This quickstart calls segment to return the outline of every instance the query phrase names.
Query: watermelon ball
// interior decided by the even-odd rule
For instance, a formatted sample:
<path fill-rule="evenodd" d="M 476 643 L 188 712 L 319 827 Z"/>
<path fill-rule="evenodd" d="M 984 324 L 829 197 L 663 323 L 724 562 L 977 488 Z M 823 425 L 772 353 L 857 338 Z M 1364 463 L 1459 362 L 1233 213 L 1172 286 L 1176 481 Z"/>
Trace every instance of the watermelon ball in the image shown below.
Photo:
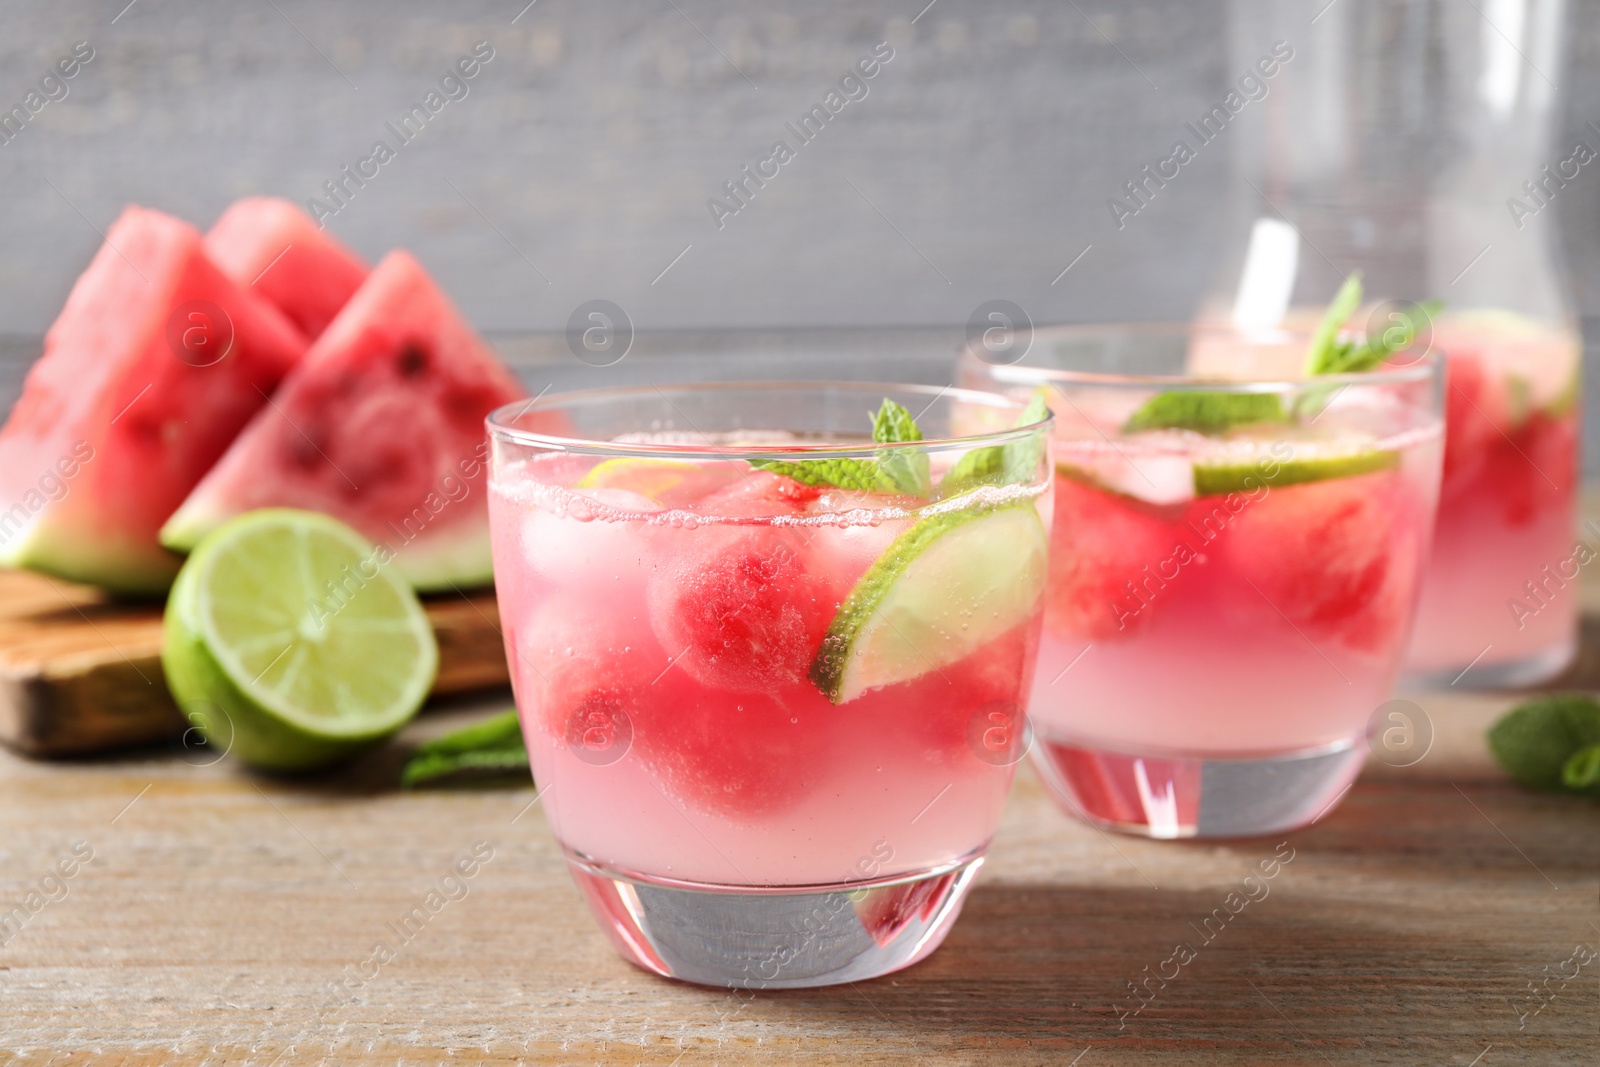
<path fill-rule="evenodd" d="M 1395 491 L 1398 475 L 1391 471 L 1275 489 L 1239 514 L 1221 542 L 1238 571 L 1250 579 L 1269 603 L 1262 609 L 1275 616 L 1280 612 L 1313 641 L 1333 640 L 1356 650 L 1383 654 L 1399 634 L 1415 580 L 1416 540 L 1421 523 Z"/>
<path fill-rule="evenodd" d="M 1062 476 L 1056 479 L 1045 625 L 1056 635 L 1069 640 L 1115 640 L 1132 636 L 1145 626 L 1160 605 L 1159 598 L 1140 599 L 1130 587 L 1146 579 L 1142 568 L 1155 566 L 1172 555 L 1183 534 L 1174 524 L 1148 513 L 1115 494 Z"/>
<path fill-rule="evenodd" d="M 806 533 L 775 527 L 706 526 L 681 532 L 671 547 L 675 560 L 652 575 L 649 594 L 652 627 L 658 640 L 676 659 L 676 666 L 707 687 L 744 692 L 771 692 L 802 682 L 838 604 L 829 583 L 809 573 L 802 555 Z"/>
<path fill-rule="evenodd" d="M 799 515 L 822 495 L 823 490 L 773 472 L 756 470 L 728 485 L 701 498 L 695 505 L 695 510 L 703 515 L 730 518 L 764 518 Z"/>
<path fill-rule="evenodd" d="M 549 744 L 567 748 L 590 764 L 605 765 L 623 757 L 631 744 L 641 702 L 655 677 L 664 669 L 667 659 L 641 615 L 617 611 L 603 612 L 586 601 L 560 596 L 544 598 L 525 620 L 513 621 L 506 634 L 518 661 L 512 664 L 530 747 L 539 736 Z"/>
<path fill-rule="evenodd" d="M 1554 510 L 1566 507 L 1575 484 L 1577 448 L 1575 419 L 1554 417 L 1544 412 L 1535 412 L 1511 434 L 1498 436 L 1488 449 L 1482 480 L 1502 520 L 1511 527 L 1527 526 Z"/>
<path fill-rule="evenodd" d="M 694 680 L 672 671 L 644 694 L 633 723 L 636 752 L 664 790 L 696 811 L 743 820 L 769 817 L 790 808 L 810 794 L 828 767 L 826 748 L 832 735 L 826 721 L 833 709 L 818 695 L 794 690 L 782 700 L 755 692 L 708 701 Z"/>

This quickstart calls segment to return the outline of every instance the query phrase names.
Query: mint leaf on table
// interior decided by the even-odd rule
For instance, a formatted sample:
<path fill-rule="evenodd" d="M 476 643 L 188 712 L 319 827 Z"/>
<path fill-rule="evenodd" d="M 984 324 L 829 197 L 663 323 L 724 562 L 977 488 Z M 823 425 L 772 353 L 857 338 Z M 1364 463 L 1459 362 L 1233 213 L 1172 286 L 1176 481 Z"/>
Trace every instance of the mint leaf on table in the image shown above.
<path fill-rule="evenodd" d="M 528 759 L 516 711 L 512 710 L 437 738 L 419 747 L 407 762 L 401 774 L 401 784 L 408 788 L 427 784 L 511 777 L 525 778 L 528 774 Z"/>
<path fill-rule="evenodd" d="M 1565 763 L 1562 770 L 1562 783 L 1567 789 L 1577 791 L 1600 790 L 1600 743 L 1582 749 L 1572 755 Z"/>
<path fill-rule="evenodd" d="M 787 460 L 752 460 L 752 467 L 784 475 L 809 486 L 828 486 L 870 492 L 908 494 L 926 498 L 932 489 L 927 454 L 915 450 L 893 450 L 872 459 L 848 458 Z M 914 418 L 904 406 L 885 397 L 878 412 L 872 415 L 872 441 L 877 444 L 898 444 L 922 441 L 923 435 Z"/>
<path fill-rule="evenodd" d="M 948 498 L 982 485 L 1004 485 L 1025 482 L 1033 478 L 1045 448 L 1043 436 L 1032 436 L 1024 440 L 970 450 L 940 479 L 940 497 Z M 1033 425 L 1049 417 L 1051 413 L 1045 399 L 1045 389 L 1039 388 L 1012 426 L 1020 427 Z"/>
<path fill-rule="evenodd" d="M 1214 392 L 1209 391 L 1169 391 L 1154 396 L 1130 416 L 1122 428 L 1125 433 L 1172 428 L 1187 429 L 1208 434 L 1216 434 L 1244 424 L 1284 421 L 1286 416 L 1280 398 L 1273 393 Z"/>
<path fill-rule="evenodd" d="M 1600 703 L 1583 694 L 1561 694 L 1532 699 L 1514 708 L 1494 724 L 1488 733 L 1488 743 L 1497 761 L 1516 781 L 1531 788 L 1550 791 L 1566 790 L 1600 796 L 1600 757 L 1592 753 L 1600 744 Z M 1572 781 L 1583 785 L 1568 785 L 1569 766 Z"/>

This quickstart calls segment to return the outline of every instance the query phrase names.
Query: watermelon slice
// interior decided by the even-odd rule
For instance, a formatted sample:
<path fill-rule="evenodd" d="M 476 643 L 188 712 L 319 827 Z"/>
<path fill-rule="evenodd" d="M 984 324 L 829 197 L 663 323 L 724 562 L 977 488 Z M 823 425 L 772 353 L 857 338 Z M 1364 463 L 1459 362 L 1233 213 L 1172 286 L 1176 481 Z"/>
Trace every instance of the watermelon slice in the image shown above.
<path fill-rule="evenodd" d="M 228 208 L 205 236 L 205 253 L 236 283 L 277 307 L 312 341 L 320 335 L 366 278 L 369 268 L 360 258 L 322 229 L 297 205 L 281 198 L 254 197 L 238 200 Z"/>
<path fill-rule="evenodd" d="M 27 567 L 133 595 L 165 591 L 182 561 L 161 547 L 156 533 L 304 352 L 306 340 L 276 309 L 239 288 L 211 263 L 193 226 L 159 212 L 129 206 L 108 231 L 106 242 L 73 287 L 0 439 L 0 564 Z"/>
<path fill-rule="evenodd" d="M 517 380 L 463 319 L 411 255 L 397 250 L 386 257 L 307 353 L 306 358 L 161 531 L 162 543 L 184 552 L 233 515 L 266 506 L 294 507 L 330 513 L 397 554 L 394 566 L 420 591 L 486 584 L 492 579 L 485 488 L 485 417 L 492 409 L 526 395 Z"/>

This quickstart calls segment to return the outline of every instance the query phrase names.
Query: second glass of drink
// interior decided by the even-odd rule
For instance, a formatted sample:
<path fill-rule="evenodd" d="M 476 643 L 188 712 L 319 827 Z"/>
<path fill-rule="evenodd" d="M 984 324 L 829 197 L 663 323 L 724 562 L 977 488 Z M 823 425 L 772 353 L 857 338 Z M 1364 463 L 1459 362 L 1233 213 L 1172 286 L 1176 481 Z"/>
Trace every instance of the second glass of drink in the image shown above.
<path fill-rule="evenodd" d="M 1043 388 L 1054 411 L 1054 519 L 1044 633 L 1030 704 L 1036 764 L 1068 809 L 1096 824 L 1158 838 L 1240 836 L 1281 832 L 1314 821 L 1335 802 L 1363 766 L 1369 720 L 1391 694 L 1411 627 L 1434 516 L 1440 476 L 1440 369 L 1436 357 L 1408 355 L 1367 373 L 1278 380 L 1223 380 L 1184 373 L 1204 340 L 1181 328 L 1073 328 L 1037 334 L 1023 363 L 991 363 L 981 348 L 962 354 L 961 382 L 1026 396 Z"/>

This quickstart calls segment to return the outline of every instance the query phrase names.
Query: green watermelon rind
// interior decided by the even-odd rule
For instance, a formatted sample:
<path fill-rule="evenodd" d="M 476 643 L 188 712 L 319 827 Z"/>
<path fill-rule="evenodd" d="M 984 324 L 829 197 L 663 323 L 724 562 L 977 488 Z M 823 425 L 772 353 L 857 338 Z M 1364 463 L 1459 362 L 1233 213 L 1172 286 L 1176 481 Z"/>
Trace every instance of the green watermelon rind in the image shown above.
<path fill-rule="evenodd" d="M 161 567 L 146 543 L 122 543 L 108 535 L 93 536 L 69 526 L 50 523 L 48 507 L 37 514 L 8 541 L 0 545 L 0 567 L 28 570 L 71 582 L 95 585 L 118 595 L 137 598 L 161 597 L 169 589 L 183 561 L 179 555 L 171 554 L 169 566 Z"/>
<path fill-rule="evenodd" d="M 395 559 L 388 565 L 419 593 L 450 592 L 493 585 L 493 570 L 488 522 L 486 516 L 425 531 L 425 536 L 409 543 L 391 528 L 386 534 L 362 531 L 375 542 L 383 542 L 395 552 Z M 230 512 L 218 512 L 192 496 L 162 528 L 159 539 L 164 546 L 178 553 L 192 553 L 206 536 L 235 516 Z"/>

